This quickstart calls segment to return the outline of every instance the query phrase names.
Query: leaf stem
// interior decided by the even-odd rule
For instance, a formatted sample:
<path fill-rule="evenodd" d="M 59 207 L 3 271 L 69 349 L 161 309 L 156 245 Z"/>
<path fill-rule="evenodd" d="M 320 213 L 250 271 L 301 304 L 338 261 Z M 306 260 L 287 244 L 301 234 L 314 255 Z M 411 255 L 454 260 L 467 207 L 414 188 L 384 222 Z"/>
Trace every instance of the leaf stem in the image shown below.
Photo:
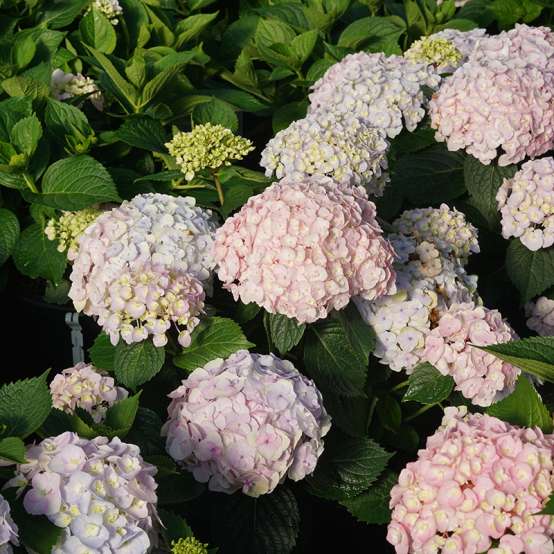
<path fill-rule="evenodd" d="M 404 422 L 407 422 L 412 420 L 418 417 L 426 412 L 432 408 L 436 406 L 436 404 L 429 404 L 423 406 L 417 410 L 417 411 L 405 418 L 404 417 Z"/>
<path fill-rule="evenodd" d="M 394 392 L 402 389 L 408 386 L 409 382 L 408 378 L 407 380 L 403 381 L 400 383 L 394 386 L 391 390 L 391 392 Z"/>
<path fill-rule="evenodd" d="M 219 177 L 215 171 L 213 174 L 214 181 L 218 195 L 219 201 L 221 206 L 223 206 L 225 200 L 224 195 L 223 189 Z"/>
<path fill-rule="evenodd" d="M 39 193 L 39 192 L 33 180 L 27 173 L 23 173 L 23 177 L 29 189 L 34 193 Z"/>

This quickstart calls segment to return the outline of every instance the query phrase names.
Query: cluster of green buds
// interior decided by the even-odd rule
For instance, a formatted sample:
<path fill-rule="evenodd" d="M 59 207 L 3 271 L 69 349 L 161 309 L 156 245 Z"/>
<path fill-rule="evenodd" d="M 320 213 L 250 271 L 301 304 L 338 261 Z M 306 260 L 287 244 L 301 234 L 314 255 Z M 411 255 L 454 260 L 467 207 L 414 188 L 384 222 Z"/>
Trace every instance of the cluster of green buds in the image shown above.
<path fill-rule="evenodd" d="M 165 144 L 187 181 L 191 181 L 197 173 L 205 169 L 216 170 L 225 165 L 231 165 L 231 160 L 241 160 L 254 148 L 251 141 L 242 137 L 234 135 L 232 131 L 222 126 L 208 123 L 196 126 L 189 132 L 179 132 L 174 135 L 171 141 Z"/>
<path fill-rule="evenodd" d="M 44 231 L 48 239 L 58 243 L 57 250 L 60 252 L 66 252 L 68 259 L 73 260 L 78 250 L 78 240 L 81 235 L 96 219 L 100 215 L 101 210 L 94 208 L 88 208 L 74 212 L 64 210 L 59 218 L 51 218 L 48 222 Z"/>
<path fill-rule="evenodd" d="M 463 55 L 453 43 L 445 38 L 428 36 L 414 42 L 410 48 L 405 52 L 404 57 L 410 61 L 429 64 L 434 66 L 439 71 L 448 71 L 457 68 L 463 59 Z"/>
<path fill-rule="evenodd" d="M 172 541 L 172 548 L 171 550 L 172 554 L 208 554 L 208 544 L 202 544 L 199 540 L 192 536 L 185 538 L 181 538 L 177 541 Z"/>

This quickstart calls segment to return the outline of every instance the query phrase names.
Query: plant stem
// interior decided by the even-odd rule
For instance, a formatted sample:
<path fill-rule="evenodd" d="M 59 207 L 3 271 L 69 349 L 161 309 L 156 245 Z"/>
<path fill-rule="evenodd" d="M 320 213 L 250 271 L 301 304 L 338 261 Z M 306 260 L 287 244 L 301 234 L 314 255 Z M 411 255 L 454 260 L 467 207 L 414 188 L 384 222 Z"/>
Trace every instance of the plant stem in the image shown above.
<path fill-rule="evenodd" d="M 428 405 L 422 406 L 422 407 L 408 417 L 404 418 L 404 422 L 406 422 L 410 421 L 414 419 L 436 406 L 436 404 L 430 404 Z"/>
<path fill-rule="evenodd" d="M 391 390 L 391 392 L 397 391 L 408 386 L 409 382 L 409 380 L 406 380 L 394 386 Z"/>
<path fill-rule="evenodd" d="M 225 198 L 224 199 L 224 194 L 219 176 L 214 171 L 213 175 L 215 184 L 219 199 L 220 205 L 223 206 Z"/>
<path fill-rule="evenodd" d="M 25 182 L 30 190 L 34 193 L 39 193 L 39 192 L 32 178 L 26 173 L 24 173 L 23 176 Z"/>

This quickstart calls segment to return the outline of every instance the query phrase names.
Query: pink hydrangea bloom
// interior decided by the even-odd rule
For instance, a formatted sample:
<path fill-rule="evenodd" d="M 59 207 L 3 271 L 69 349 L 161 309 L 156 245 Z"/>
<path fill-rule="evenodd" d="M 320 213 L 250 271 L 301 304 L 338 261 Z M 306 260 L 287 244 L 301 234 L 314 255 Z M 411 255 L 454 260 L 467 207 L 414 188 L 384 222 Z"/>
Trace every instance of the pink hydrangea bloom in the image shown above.
<path fill-rule="evenodd" d="M 378 129 L 391 138 L 397 136 L 405 126 L 410 131 L 414 130 L 425 114 L 426 100 L 423 90 L 424 86 L 436 88 L 441 78 L 428 64 L 414 63 L 399 56 L 386 56 L 381 53 L 369 53 L 361 52 L 348 55 L 329 69 L 313 86 L 313 92 L 308 96 L 311 103 L 309 114 L 313 111 L 327 111 L 339 116 L 352 114 L 371 127 Z"/>
<path fill-rule="evenodd" d="M 464 149 L 483 163 L 488 164 L 495 159 L 500 149 L 499 166 L 519 162 L 527 156 L 533 158 L 551 149 L 554 145 L 554 128 L 550 123 L 554 118 L 554 33 L 545 27 L 532 28 L 524 25 L 518 25 L 513 30 L 479 40 L 478 46 L 470 56 L 468 62 L 445 80 L 430 103 L 431 125 L 437 130 L 436 137 L 438 141 L 446 141 L 449 150 Z"/>
<path fill-rule="evenodd" d="M 427 439 L 426 448 L 419 451 L 417 461 L 408 463 L 400 474 L 398 482 L 391 490 L 392 521 L 389 525 L 387 539 L 394 547 L 397 554 L 441 553 L 456 554 L 474 554 L 487 552 L 497 554 L 551 554 L 554 550 L 554 526 L 551 516 L 537 514 L 544 506 L 553 490 L 554 476 L 553 462 L 554 452 L 554 435 L 545 435 L 537 428 L 519 428 L 487 415 L 476 414 L 468 415 L 466 407 L 446 408 L 441 427 Z"/>
<path fill-rule="evenodd" d="M 525 307 L 525 312 L 527 319 L 527 326 L 541 336 L 554 336 L 554 300 L 544 296 L 540 296 L 536 301 L 527 303 Z"/>
<path fill-rule="evenodd" d="M 66 369 L 56 375 L 50 384 L 50 389 L 53 407 L 68 413 L 74 413 L 76 408 L 80 408 L 88 412 L 95 422 L 99 423 L 104 419 L 107 409 L 118 401 L 128 397 L 128 392 L 124 389 L 115 385 L 114 379 L 99 372 L 94 366 L 81 362 L 74 366 Z"/>
<path fill-rule="evenodd" d="M 150 536 L 156 516 L 156 483 L 153 477 L 157 471 L 154 466 L 144 461 L 137 446 L 124 443 L 118 438 L 110 440 L 104 437 L 98 437 L 92 440 L 80 439 L 77 434 L 68 432 L 44 440 L 28 449 L 26 455 L 27 463 L 19 465 L 16 477 L 6 485 L 27 488 L 23 500 L 24 509 L 32 515 L 44 515 L 55 525 L 64 529 L 61 539 L 52 550 L 53 554 L 71 554 L 89 551 L 105 554 L 113 552 L 125 552 L 129 554 L 144 554 L 149 551 L 151 544 Z"/>
<path fill-rule="evenodd" d="M 207 482 L 210 490 L 232 493 L 238 490 L 255 497 L 271 492 L 287 476 L 296 481 L 313 472 L 323 448 L 322 438 L 330 429 L 330 419 L 323 406 L 321 395 L 313 383 L 298 372 L 291 362 L 269 355 L 252 354 L 242 349 L 226 359 L 216 359 L 192 372 L 179 388 L 170 394 L 169 419 L 161 431 L 166 437 L 166 448 L 170 456 L 190 470 L 198 481 Z"/>
<path fill-rule="evenodd" d="M 2 495 L 0 495 L 0 554 L 12 554 L 13 550 L 11 545 L 19 546 L 18 533 L 18 528 L 12 518 L 11 514 L 10 505 Z"/>
<path fill-rule="evenodd" d="M 424 359 L 436 366 L 442 374 L 452 376 L 456 384 L 456 389 L 478 406 L 488 406 L 513 391 L 520 370 L 492 355 L 475 347 L 507 342 L 518 338 L 515 332 L 503 319 L 498 311 L 467 303 L 453 305 L 442 313 L 435 328 L 426 337 L 424 353 Z"/>
<path fill-rule="evenodd" d="M 173 325 L 180 331 L 179 342 L 184 346 L 190 345 L 190 334 L 199 321 L 204 305 L 204 288 L 209 286 L 213 267 L 213 239 L 216 227 L 210 212 L 195 206 L 195 199 L 188 197 L 175 197 L 159 194 L 137 195 L 133 200 L 100 215 L 79 238 L 79 247 L 71 275 L 72 285 L 69 294 L 77 310 L 96 317 L 115 345 L 121 337 L 127 343 L 139 342 L 151 335 L 156 346 L 163 346 L 167 341 L 166 334 Z"/>
<path fill-rule="evenodd" d="M 554 158 L 549 157 L 524 163 L 519 171 L 510 179 L 505 179 L 498 191 L 496 198 L 502 217 L 502 234 L 504 238 L 517 237 L 529 250 L 536 251 L 542 248 L 548 248 L 554 244 Z"/>
<path fill-rule="evenodd" d="M 300 322 L 310 322 L 326 317 L 330 310 L 339 310 L 347 305 L 351 297 L 358 296 L 371 300 L 395 291 L 393 263 L 394 257 L 393 249 L 383 237 L 381 229 L 376 220 L 376 209 L 362 188 L 339 185 L 327 177 L 311 177 L 299 182 L 285 178 L 249 200 L 239 213 L 228 219 L 216 234 L 215 257 L 219 265 L 218 276 L 236 300 L 240 298 L 244 303 L 255 302 L 271 313 L 277 313 L 296 318 Z"/>

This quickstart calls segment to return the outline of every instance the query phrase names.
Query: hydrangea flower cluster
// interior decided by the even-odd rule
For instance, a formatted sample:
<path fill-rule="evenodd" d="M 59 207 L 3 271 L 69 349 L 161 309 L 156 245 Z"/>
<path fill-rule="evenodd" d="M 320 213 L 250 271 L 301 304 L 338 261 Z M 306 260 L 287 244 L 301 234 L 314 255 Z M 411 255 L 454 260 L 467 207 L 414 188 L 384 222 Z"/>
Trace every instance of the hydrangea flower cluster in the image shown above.
<path fill-rule="evenodd" d="M 463 268 L 470 253 L 479 251 L 476 229 L 466 221 L 463 214 L 444 205 L 440 207 L 405 211 L 391 226 L 398 232 L 387 236 L 397 255 L 395 265 L 397 290 L 396 294 L 385 296 L 370 302 L 360 299 L 355 299 L 359 311 L 363 318 L 376 332 L 377 342 L 374 354 L 384 363 L 396 371 L 405 370 L 409 375 L 416 365 L 424 360 L 425 339 L 444 310 L 455 303 L 478 301 L 476 290 L 477 286 L 476 277 L 468 275 Z"/>
<path fill-rule="evenodd" d="M 101 210 L 94 208 L 87 208 L 74 212 L 64 210 L 59 218 L 51 218 L 48 222 L 44 231 L 48 239 L 58 243 L 57 250 L 66 253 L 69 260 L 74 260 L 77 254 L 78 248 L 78 239 L 87 227 L 93 223 L 100 214 Z"/>
<path fill-rule="evenodd" d="M 66 100 L 70 98 L 82 96 L 86 95 L 96 109 L 102 112 L 104 105 L 104 97 L 96 84 L 92 79 L 81 74 L 66 73 L 60 69 L 55 69 L 52 74 L 51 81 L 52 95 L 58 100 Z"/>
<path fill-rule="evenodd" d="M 231 160 L 240 160 L 254 149 L 251 141 L 240 136 L 236 136 L 228 129 L 221 125 L 207 124 L 197 125 L 189 132 L 179 132 L 173 136 L 172 140 L 165 144 L 169 152 L 175 159 L 186 180 L 190 181 L 194 178 L 195 174 L 204 169 L 217 169 L 224 165 L 231 165 Z"/>
<path fill-rule="evenodd" d="M 368 125 L 379 129 L 386 135 L 392 138 L 399 134 L 404 126 L 410 131 L 414 130 L 425 114 L 426 101 L 423 90 L 424 85 L 433 89 L 440 83 L 440 77 L 431 66 L 412 62 L 400 56 L 386 56 L 381 53 L 370 54 L 362 52 L 346 56 L 341 62 L 335 64 L 313 85 L 313 91 L 309 96 L 311 104 L 309 113 L 326 111 L 342 117 L 346 114 L 352 114 Z"/>
<path fill-rule="evenodd" d="M 430 36 L 437 38 L 444 39 L 452 43 L 457 50 L 462 54 L 462 59 L 460 64 L 465 63 L 477 47 L 480 41 L 483 37 L 487 36 L 486 29 L 479 28 L 466 31 L 448 28 L 436 33 Z"/>
<path fill-rule="evenodd" d="M 202 543 L 196 538 L 191 536 L 192 537 L 182 538 L 177 541 L 173 541 L 171 551 L 172 554 L 208 554 L 208 544 Z"/>
<path fill-rule="evenodd" d="M 409 463 L 400 474 L 398 482 L 391 490 L 392 521 L 389 525 L 387 539 L 394 547 L 397 554 L 421 553 L 425 552 L 460 553 L 464 552 L 498 554 L 518 553 L 545 554 L 553 551 L 554 527 L 551 516 L 539 515 L 553 489 L 554 477 L 553 463 L 554 449 L 554 435 L 545 435 L 537 428 L 518 428 L 489 415 L 475 414 L 468 415 L 465 407 L 446 407 L 442 425 L 427 440 L 426 448 L 419 451 L 417 461 Z"/>
<path fill-rule="evenodd" d="M 18 533 L 18 528 L 11 515 L 10 505 L 2 495 L 0 495 L 0 554 L 12 554 L 13 550 L 11 545 L 19 546 Z"/>
<path fill-rule="evenodd" d="M 311 322 L 326 317 L 330 310 L 339 310 L 345 307 L 354 295 L 370 300 L 395 292 L 393 263 L 394 253 L 390 245 L 382 236 L 382 231 L 377 222 L 375 205 L 369 201 L 363 188 L 340 185 L 325 177 L 311 177 L 299 182 L 286 178 L 268 188 L 261 194 L 251 198 L 239 213 L 228 219 L 216 233 L 215 258 L 219 265 L 218 274 L 226 289 L 245 304 L 255 302 L 269 312 L 296 318 L 300 323 Z"/>
<path fill-rule="evenodd" d="M 73 414 L 76 408 L 80 408 L 88 412 L 96 423 L 103 421 L 108 408 L 118 401 L 128 397 L 128 392 L 123 388 L 116 386 L 113 378 L 102 374 L 92 365 L 81 362 L 74 366 L 66 369 L 56 375 L 50 384 L 50 390 L 52 398 L 52 404 L 54 408 Z"/>
<path fill-rule="evenodd" d="M 405 58 L 413 62 L 425 63 L 434 66 L 436 70 L 442 73 L 447 72 L 451 72 L 461 65 L 463 58 L 462 53 L 458 50 L 454 44 L 445 38 L 437 37 L 431 35 L 415 41 L 404 54 Z"/>
<path fill-rule="evenodd" d="M 430 103 L 431 126 L 437 130 L 435 137 L 439 141 L 446 141 L 449 150 L 463 149 L 487 165 L 502 151 L 497 163 L 502 166 L 521 161 L 527 156 L 533 158 L 551 149 L 554 145 L 554 129 L 549 123 L 554 117 L 554 103 L 551 98 L 554 85 L 554 33 L 546 27 L 533 28 L 518 24 L 513 30 L 479 40 L 478 46 L 469 57 L 468 62 L 444 81 Z"/>
<path fill-rule="evenodd" d="M 90 551 L 102 553 L 125 552 L 132 554 L 145 554 L 150 548 L 149 533 L 156 518 L 156 483 L 153 476 L 158 472 L 154 466 L 144 461 L 137 446 L 121 442 L 117 437 L 110 441 L 104 437 L 98 437 L 92 440 L 80 439 L 76 433 L 67 432 L 60 435 L 46 439 L 28 449 L 26 455 L 27 463 L 18 466 L 18 474 L 6 486 L 30 487 L 25 494 L 23 501 L 24 508 L 29 514 L 44 515 L 55 525 L 64 529 L 61 540 L 52 550 L 53 554 L 72 554 Z"/>
<path fill-rule="evenodd" d="M 501 215 L 502 232 L 503 238 L 517 237 L 530 250 L 534 251 L 552 246 L 554 242 L 554 158 L 548 157 L 524 163 L 519 171 L 510 179 L 505 179 L 498 191 L 496 198 Z"/>
<path fill-rule="evenodd" d="M 107 18 L 110 22 L 114 26 L 118 24 L 118 20 L 119 16 L 123 14 L 123 10 L 121 6 L 117 0 L 93 0 L 91 7 L 95 8 Z"/>
<path fill-rule="evenodd" d="M 544 296 L 540 296 L 536 301 L 527 303 L 525 306 L 525 312 L 527 319 L 527 326 L 541 336 L 554 336 L 554 300 Z"/>
<path fill-rule="evenodd" d="M 323 450 L 323 438 L 330 428 L 330 419 L 323 406 L 321 395 L 313 383 L 305 377 L 288 361 L 280 359 L 273 355 L 252 354 L 242 349 L 226 359 L 216 359 L 192 372 L 179 388 L 170 394 L 169 419 L 161 431 L 167 436 L 166 448 L 170 456 L 190 470 L 198 481 L 207 482 L 210 490 L 231 493 L 240 490 L 247 495 L 255 497 L 271 492 L 286 476 L 297 481 L 312 473 Z"/>
<path fill-rule="evenodd" d="M 210 212 L 195 206 L 195 199 L 188 197 L 175 197 L 159 194 L 136 195 L 133 200 L 102 214 L 81 236 L 70 279 L 72 283 L 69 295 L 78 311 L 98 317 L 98 322 L 109 335 L 113 344 L 117 344 L 120 337 L 127 343 L 139 342 L 152 335 L 156 346 L 163 346 L 167 341 L 166 332 L 174 325 L 179 331 L 179 342 L 184 346 L 190 345 L 190 334 L 198 322 L 203 308 L 204 286 L 209 286 L 211 271 L 215 264 L 212 250 L 216 226 Z"/>
<path fill-rule="evenodd" d="M 379 130 L 366 125 L 356 117 L 348 114 L 339 117 L 331 112 L 320 110 L 312 113 L 305 118 L 294 122 L 269 141 L 261 156 L 261 165 L 265 168 L 267 177 L 275 174 L 276 178 L 288 177 L 299 180 L 312 175 L 327 176 L 340 184 L 365 186 L 368 193 L 380 196 L 388 179 L 387 171 L 387 158 L 388 142 Z"/>
<path fill-rule="evenodd" d="M 431 363 L 443 374 L 452 376 L 459 391 L 475 405 L 486 407 L 506 396 L 514 390 L 516 381 L 521 370 L 476 347 L 507 342 L 517 339 L 517 335 L 497 311 L 467 303 L 453 305 L 440 316 L 436 326 L 427 336 L 425 340 L 424 358 Z"/>

